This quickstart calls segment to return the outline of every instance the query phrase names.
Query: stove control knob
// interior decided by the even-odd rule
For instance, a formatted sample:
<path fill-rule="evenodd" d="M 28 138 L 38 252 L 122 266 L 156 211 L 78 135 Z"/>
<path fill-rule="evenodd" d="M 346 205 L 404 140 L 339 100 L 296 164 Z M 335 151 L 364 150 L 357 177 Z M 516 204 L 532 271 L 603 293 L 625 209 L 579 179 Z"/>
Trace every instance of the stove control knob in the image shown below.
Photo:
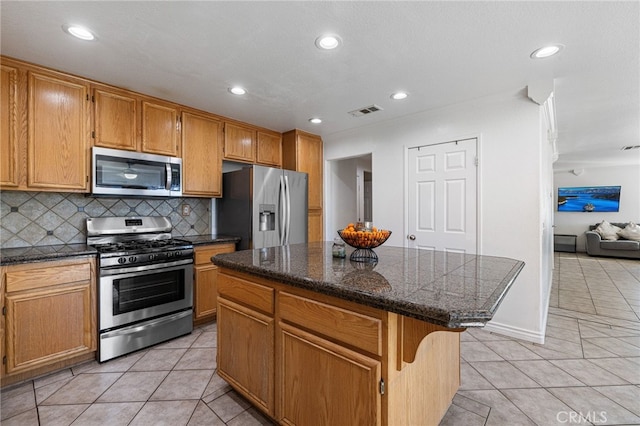
<path fill-rule="evenodd" d="M 133 263 L 138 259 L 134 256 L 130 256 L 132 257 L 128 257 L 130 258 L 128 259 L 130 263 Z"/>
<path fill-rule="evenodd" d="M 167 251 L 166 257 L 169 258 L 173 257 L 174 256 L 174 252 L 169 251 L 168 253 Z"/>
<path fill-rule="evenodd" d="M 177 257 L 181 256 L 182 254 L 182 252 L 178 250 L 177 252 L 176 250 L 174 256 Z"/>
<path fill-rule="evenodd" d="M 118 263 L 122 264 L 126 263 L 126 258 L 120 258 L 116 261 L 118 261 Z"/>
<path fill-rule="evenodd" d="M 152 261 L 156 259 L 157 257 L 157 255 L 155 254 L 150 254 L 148 258 L 150 262 L 151 261 Z"/>

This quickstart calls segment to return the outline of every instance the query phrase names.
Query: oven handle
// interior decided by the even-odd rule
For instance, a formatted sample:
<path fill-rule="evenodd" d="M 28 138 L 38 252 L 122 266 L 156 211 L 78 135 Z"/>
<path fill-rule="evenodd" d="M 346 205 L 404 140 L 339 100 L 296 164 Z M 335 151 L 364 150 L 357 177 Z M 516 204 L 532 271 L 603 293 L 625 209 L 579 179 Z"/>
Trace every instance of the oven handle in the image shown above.
<path fill-rule="evenodd" d="M 180 266 L 193 264 L 193 259 L 178 260 L 180 261 L 168 262 L 159 264 L 143 265 L 135 267 L 128 267 L 113 269 L 100 269 L 100 276 L 106 276 L 119 275 L 132 274 L 142 272 L 155 271 Z"/>
<path fill-rule="evenodd" d="M 141 332 L 147 329 L 151 328 L 167 323 L 169 323 L 188 316 L 192 316 L 193 310 L 188 308 L 188 310 L 174 314 L 169 316 L 165 316 L 154 320 L 148 321 L 141 325 L 135 325 L 116 330 L 101 334 L 99 338 L 104 339 L 119 336 L 132 334 Z"/>

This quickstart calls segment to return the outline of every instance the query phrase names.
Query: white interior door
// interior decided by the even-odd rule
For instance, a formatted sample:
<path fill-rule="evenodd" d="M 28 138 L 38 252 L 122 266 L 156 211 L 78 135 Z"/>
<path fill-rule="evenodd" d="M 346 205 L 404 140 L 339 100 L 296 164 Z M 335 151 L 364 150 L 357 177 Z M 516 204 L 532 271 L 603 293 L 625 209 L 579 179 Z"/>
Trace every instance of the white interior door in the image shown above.
<path fill-rule="evenodd" d="M 477 138 L 418 147 L 409 149 L 407 173 L 408 191 L 407 209 L 408 217 L 407 247 L 463 253 L 476 253 L 477 164 Z"/>

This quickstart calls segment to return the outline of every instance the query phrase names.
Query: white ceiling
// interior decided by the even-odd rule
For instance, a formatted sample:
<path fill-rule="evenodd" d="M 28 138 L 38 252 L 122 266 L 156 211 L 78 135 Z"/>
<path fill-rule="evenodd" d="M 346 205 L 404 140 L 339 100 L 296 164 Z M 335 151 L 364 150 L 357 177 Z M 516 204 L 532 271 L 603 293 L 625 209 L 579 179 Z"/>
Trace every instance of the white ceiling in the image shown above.
<path fill-rule="evenodd" d="M 560 158 L 554 168 L 567 169 L 613 164 L 640 164 L 640 150 L 620 151 L 623 145 L 640 145 L 640 2 L 525 1 L 421 2 L 188 2 L 184 1 L 140 2 L 73 1 L 18 2 L 1 0 L 1 54 L 115 85 L 280 131 L 298 128 L 324 135 L 488 95 L 520 91 L 533 82 L 554 80 L 557 111 Z M 83 42 L 62 32 L 62 24 L 83 24 L 95 32 L 98 41 Z M 313 43 L 318 35 L 328 32 L 339 34 L 344 44 L 336 51 L 319 51 Z M 553 41 L 567 46 L 558 56 L 534 61 L 528 56 L 535 49 Z M 373 104 L 381 105 L 382 111 L 356 119 L 347 112 Z M 228 86 L 242 84 L 249 92 L 242 98 L 227 93 Z M 394 102 L 388 97 L 396 90 L 408 90 L 410 98 Z M 312 125 L 307 120 L 316 115 L 325 121 L 320 125 Z"/>

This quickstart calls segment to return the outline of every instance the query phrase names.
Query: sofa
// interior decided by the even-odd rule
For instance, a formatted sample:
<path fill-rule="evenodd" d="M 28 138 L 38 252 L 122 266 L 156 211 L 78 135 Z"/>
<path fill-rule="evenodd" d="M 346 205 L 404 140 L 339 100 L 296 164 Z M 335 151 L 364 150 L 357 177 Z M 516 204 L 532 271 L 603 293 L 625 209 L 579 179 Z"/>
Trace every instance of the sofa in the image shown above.
<path fill-rule="evenodd" d="M 640 259 L 640 242 L 622 237 L 616 240 L 609 240 L 603 239 L 600 233 L 595 231 L 601 223 L 593 225 L 589 226 L 589 230 L 585 232 L 586 238 L 586 251 L 591 256 L 602 256 L 626 258 Z M 624 229 L 628 223 L 610 223 L 619 228 Z"/>

